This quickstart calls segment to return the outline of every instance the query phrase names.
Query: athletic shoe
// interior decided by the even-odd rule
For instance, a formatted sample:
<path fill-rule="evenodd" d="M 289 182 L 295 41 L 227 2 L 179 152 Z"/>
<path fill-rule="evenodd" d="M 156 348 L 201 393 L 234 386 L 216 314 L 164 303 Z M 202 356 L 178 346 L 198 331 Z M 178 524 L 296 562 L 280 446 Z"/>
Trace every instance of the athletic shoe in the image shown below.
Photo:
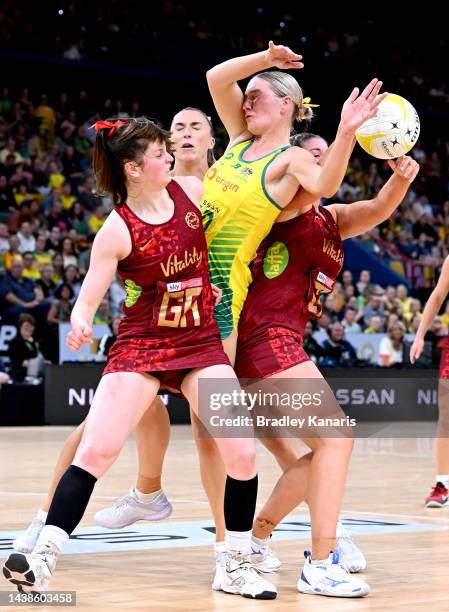
<path fill-rule="evenodd" d="M 252 539 L 251 544 L 251 550 L 250 557 L 252 565 L 261 572 L 266 573 L 274 573 L 280 569 L 281 565 L 281 561 L 277 557 L 273 551 L 268 545 L 264 546 L 257 545 Z"/>
<path fill-rule="evenodd" d="M 249 555 L 244 555 L 238 552 L 233 551 L 225 553 L 222 562 L 222 581 L 221 588 L 225 593 L 238 594 L 247 598 L 268 600 L 277 598 L 277 590 L 275 586 L 264 579 L 256 569 L 251 564 L 249 560 Z"/>
<path fill-rule="evenodd" d="M 44 544 L 38 545 L 30 555 L 26 555 L 21 553 L 14 553 L 9 556 L 3 567 L 3 574 L 8 581 L 17 586 L 19 591 L 34 592 L 43 592 L 47 590 L 48 583 L 53 573 L 60 551 L 53 543 L 48 542 Z"/>
<path fill-rule="evenodd" d="M 349 572 L 356 573 L 364 570 L 367 565 L 366 559 L 361 551 L 353 541 L 349 533 L 339 521 L 337 525 L 336 540 L 336 549 L 338 550 L 340 562 Z"/>
<path fill-rule="evenodd" d="M 130 525 L 140 520 L 157 521 L 164 519 L 171 515 L 173 508 L 162 490 L 157 497 L 152 501 L 148 502 L 140 502 L 135 495 L 132 488 L 129 494 L 119 499 L 114 505 L 99 511 L 95 515 L 95 523 L 100 526 L 111 529 L 119 529 Z"/>
<path fill-rule="evenodd" d="M 33 550 L 36 544 L 40 534 L 46 522 L 37 516 L 36 516 L 26 530 L 17 537 L 13 543 L 13 549 L 19 552 L 26 553 L 31 553 Z"/>
<path fill-rule="evenodd" d="M 227 549 L 221 550 L 215 550 L 215 574 L 212 585 L 212 589 L 216 591 L 222 590 L 223 572 L 224 565 L 225 561 L 225 558 L 227 554 Z"/>
<path fill-rule="evenodd" d="M 427 508 L 441 507 L 447 505 L 448 501 L 448 490 L 441 482 L 437 482 L 426 499 L 425 502 Z"/>
<path fill-rule="evenodd" d="M 340 565 L 339 554 L 336 549 L 327 559 L 318 564 L 312 564 L 310 551 L 305 552 L 305 563 L 301 574 L 297 584 L 297 590 L 302 593 L 338 597 L 362 597 L 368 594 L 370 589 L 367 583 L 351 575 L 341 563 Z"/>

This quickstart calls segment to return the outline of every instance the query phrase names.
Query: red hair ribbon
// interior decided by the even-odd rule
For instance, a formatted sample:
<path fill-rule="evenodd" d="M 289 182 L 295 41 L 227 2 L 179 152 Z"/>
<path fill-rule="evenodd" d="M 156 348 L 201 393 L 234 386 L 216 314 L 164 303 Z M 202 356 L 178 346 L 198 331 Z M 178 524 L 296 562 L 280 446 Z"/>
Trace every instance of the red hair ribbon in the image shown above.
<path fill-rule="evenodd" d="M 117 128 L 123 125 L 125 125 L 128 123 L 126 121 L 118 120 L 114 122 L 104 121 L 97 121 L 90 127 L 94 127 L 96 131 L 99 131 L 110 128 L 107 134 L 108 137 L 112 136 Z"/>

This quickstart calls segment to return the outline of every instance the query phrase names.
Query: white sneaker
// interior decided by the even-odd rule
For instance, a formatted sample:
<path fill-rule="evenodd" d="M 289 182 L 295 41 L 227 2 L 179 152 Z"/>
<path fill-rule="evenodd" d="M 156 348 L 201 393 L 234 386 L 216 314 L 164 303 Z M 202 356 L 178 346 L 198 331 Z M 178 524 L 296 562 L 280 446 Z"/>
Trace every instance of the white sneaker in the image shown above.
<path fill-rule="evenodd" d="M 281 561 L 277 557 L 273 551 L 268 545 L 264 546 L 260 546 L 252 540 L 251 543 L 251 551 L 250 556 L 252 565 L 261 572 L 266 573 L 274 573 L 280 569 L 281 565 Z"/>
<path fill-rule="evenodd" d="M 171 514 L 173 509 L 171 504 L 163 492 L 163 490 L 153 501 L 145 503 L 138 500 L 132 488 L 129 494 L 119 499 L 114 505 L 99 511 L 95 515 L 95 521 L 97 525 L 111 529 L 119 529 L 130 525 L 140 520 L 156 521 L 165 519 Z"/>
<path fill-rule="evenodd" d="M 60 551 L 53 543 L 49 543 L 38 545 L 30 555 L 19 553 L 12 553 L 5 562 L 3 568 L 3 574 L 8 581 L 17 586 L 19 591 L 34 592 L 43 592 L 47 590 L 48 583 L 53 573 Z"/>
<path fill-rule="evenodd" d="M 249 560 L 249 555 L 244 555 L 238 552 L 233 551 L 223 554 L 222 567 L 222 577 L 221 590 L 227 593 L 238 594 L 244 597 L 248 598 L 268 600 L 275 599 L 277 595 L 277 590 L 275 586 L 263 578 L 260 574 L 251 564 Z"/>
<path fill-rule="evenodd" d="M 31 553 L 33 550 L 36 544 L 40 534 L 45 524 L 45 520 L 41 520 L 38 514 L 33 520 L 26 530 L 17 537 L 13 543 L 13 549 L 19 552 L 26 553 Z"/>
<path fill-rule="evenodd" d="M 224 550 L 215 550 L 215 573 L 212 585 L 212 589 L 216 591 L 222 590 L 223 573 L 223 569 L 227 552 L 225 548 Z"/>
<path fill-rule="evenodd" d="M 336 540 L 336 548 L 339 553 L 340 563 L 346 567 L 349 572 L 356 573 L 365 570 L 367 565 L 366 559 L 361 551 L 353 541 L 349 533 L 339 521 L 337 525 Z"/>
<path fill-rule="evenodd" d="M 323 562 L 316 565 L 311 563 L 311 554 L 309 550 L 305 552 L 305 563 L 297 584 L 297 590 L 303 593 L 339 597 L 362 597 L 368 594 L 370 589 L 367 583 L 351 575 L 344 566 L 340 564 L 338 551 L 336 550 Z"/>

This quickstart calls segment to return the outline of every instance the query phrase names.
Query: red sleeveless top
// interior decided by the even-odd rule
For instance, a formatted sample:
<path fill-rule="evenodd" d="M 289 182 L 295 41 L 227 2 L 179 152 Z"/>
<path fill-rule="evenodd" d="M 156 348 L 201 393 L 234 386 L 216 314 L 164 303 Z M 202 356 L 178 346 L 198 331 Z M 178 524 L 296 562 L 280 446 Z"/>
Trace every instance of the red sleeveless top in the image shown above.
<path fill-rule="evenodd" d="M 105 373 L 116 371 L 141 371 L 186 369 L 229 362 L 223 351 L 214 315 L 214 301 L 209 275 L 207 249 L 200 210 L 194 205 L 176 181 L 172 180 L 166 187 L 174 205 L 174 213 L 168 221 L 160 224 L 150 224 L 142 220 L 124 203 L 115 209 L 125 223 L 130 233 L 132 244 L 131 253 L 118 263 L 118 273 L 127 293 L 123 306 L 124 317 L 120 324 L 117 339 L 109 353 Z"/>
<path fill-rule="evenodd" d="M 284 328 L 302 336 L 306 323 L 311 316 L 320 317 L 322 310 L 320 296 L 331 292 L 336 279 L 342 268 L 344 256 L 342 241 L 336 224 L 329 210 L 321 206 L 318 213 L 314 207 L 303 214 L 288 221 L 275 223 L 269 234 L 261 244 L 252 266 L 253 280 L 241 315 L 239 327 L 239 344 L 251 343 L 259 338 L 263 338 L 269 328 Z"/>

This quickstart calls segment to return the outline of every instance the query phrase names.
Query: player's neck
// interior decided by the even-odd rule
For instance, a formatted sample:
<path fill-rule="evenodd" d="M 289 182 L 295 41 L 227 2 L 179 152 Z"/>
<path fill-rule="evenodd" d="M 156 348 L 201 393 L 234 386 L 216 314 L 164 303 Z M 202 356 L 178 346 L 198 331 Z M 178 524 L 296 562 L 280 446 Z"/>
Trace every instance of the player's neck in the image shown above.
<path fill-rule="evenodd" d="M 279 126 L 275 126 L 266 132 L 253 138 L 253 143 L 250 148 L 253 155 L 259 156 L 289 144 L 290 128 L 279 129 Z"/>
<path fill-rule="evenodd" d="M 128 189 L 127 203 L 132 209 L 136 213 L 148 211 L 160 212 L 166 209 L 172 205 L 172 201 L 165 187 L 138 189 L 137 185 L 133 190 Z"/>
<path fill-rule="evenodd" d="M 194 176 L 202 181 L 208 169 L 207 159 L 200 162 L 193 160 L 189 162 L 181 162 L 175 161 L 172 173 L 174 177 L 179 176 Z"/>

